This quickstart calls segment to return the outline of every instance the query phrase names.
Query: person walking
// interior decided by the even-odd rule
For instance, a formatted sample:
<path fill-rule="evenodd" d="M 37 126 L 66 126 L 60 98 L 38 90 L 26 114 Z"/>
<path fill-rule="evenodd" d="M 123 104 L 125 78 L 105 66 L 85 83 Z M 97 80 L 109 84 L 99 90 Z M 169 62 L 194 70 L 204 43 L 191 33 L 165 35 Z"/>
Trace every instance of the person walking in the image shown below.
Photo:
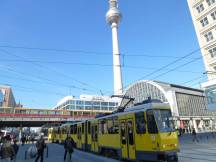
<path fill-rule="evenodd" d="M 193 138 L 193 142 L 197 141 L 198 142 L 200 141 L 198 140 L 195 128 L 193 128 L 192 132 Z"/>
<path fill-rule="evenodd" d="M 64 146 L 65 150 L 64 157 L 64 162 L 67 158 L 67 162 L 71 162 L 71 154 L 72 154 L 74 150 L 73 149 L 75 144 L 73 138 L 69 135 L 68 134 L 66 140 L 65 138 Z"/>
<path fill-rule="evenodd" d="M 3 144 L 1 148 L 1 155 L 2 161 L 0 162 L 11 162 L 11 161 L 14 157 L 15 156 L 15 152 L 10 142 L 11 138 L 10 140 L 10 137 L 7 136 L 3 138 Z"/>
<path fill-rule="evenodd" d="M 36 146 L 38 151 L 37 154 L 35 161 L 36 162 L 37 162 L 40 157 L 40 162 L 43 162 L 44 150 L 46 147 L 45 140 L 44 142 L 43 136 L 40 136 L 39 140 L 36 142 Z"/>
<path fill-rule="evenodd" d="M 25 135 L 22 135 L 21 139 L 22 143 L 22 145 L 23 147 L 26 141 L 26 139 Z"/>
<path fill-rule="evenodd" d="M 12 146 L 14 150 L 15 155 L 14 156 L 14 162 L 16 162 L 16 158 L 19 148 L 18 144 L 17 146 L 17 142 L 18 141 L 14 140 L 14 144 Z"/>

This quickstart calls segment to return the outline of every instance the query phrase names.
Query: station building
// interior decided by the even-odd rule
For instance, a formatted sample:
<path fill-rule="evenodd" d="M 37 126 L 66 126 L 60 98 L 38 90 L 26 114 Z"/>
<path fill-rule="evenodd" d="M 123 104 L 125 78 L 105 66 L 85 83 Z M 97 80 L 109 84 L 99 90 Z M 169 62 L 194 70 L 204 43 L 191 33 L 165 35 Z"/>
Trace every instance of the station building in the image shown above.
<path fill-rule="evenodd" d="M 134 102 L 127 105 L 128 108 L 134 104 L 139 103 L 151 97 L 151 99 L 158 99 L 170 105 L 172 114 L 175 122 L 175 125 L 180 128 L 180 127 L 188 131 L 194 127 L 197 131 L 201 131 L 215 128 L 214 121 L 214 112 L 207 109 L 207 100 L 205 94 L 203 90 L 186 87 L 179 85 L 171 84 L 158 81 L 154 81 L 142 80 L 137 82 L 136 82 L 131 85 L 125 90 L 124 95 L 130 97 L 135 98 Z M 125 99 L 121 102 L 120 106 L 124 106 L 129 100 Z"/>
<path fill-rule="evenodd" d="M 76 116 L 91 117 L 101 113 L 110 113 L 115 110 L 118 106 L 119 103 L 117 99 L 109 97 L 110 96 L 102 96 L 84 95 L 80 95 L 80 98 L 76 98 L 72 96 L 67 96 L 60 100 L 54 108 L 54 110 L 64 110 L 68 112 L 72 117 Z"/>
<path fill-rule="evenodd" d="M 14 107 L 16 106 L 16 102 L 12 91 L 10 87 L 8 86 L 0 86 L 0 107 Z"/>

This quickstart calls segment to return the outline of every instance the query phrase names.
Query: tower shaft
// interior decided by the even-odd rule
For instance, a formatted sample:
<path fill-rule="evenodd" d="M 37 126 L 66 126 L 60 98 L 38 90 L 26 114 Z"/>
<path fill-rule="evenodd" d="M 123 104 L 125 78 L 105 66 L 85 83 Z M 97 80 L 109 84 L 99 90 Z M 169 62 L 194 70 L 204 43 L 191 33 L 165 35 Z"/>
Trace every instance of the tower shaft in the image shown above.
<path fill-rule="evenodd" d="M 113 64 L 114 82 L 114 94 L 116 95 L 120 95 L 123 93 L 122 76 L 121 71 L 120 54 L 119 50 L 118 33 L 118 26 L 120 22 L 122 16 L 118 8 L 118 1 L 116 0 L 109 0 L 109 2 L 110 6 L 108 11 L 106 15 L 106 19 L 110 26 L 111 26 L 112 30 L 112 34 L 113 52 Z"/>
<path fill-rule="evenodd" d="M 118 29 L 117 24 L 113 23 L 111 27 L 112 27 L 112 33 L 113 49 L 113 64 L 114 80 L 114 94 L 117 95 L 121 95 L 123 93 L 122 80 L 121 68 L 120 57 L 119 47 L 118 38 Z"/>

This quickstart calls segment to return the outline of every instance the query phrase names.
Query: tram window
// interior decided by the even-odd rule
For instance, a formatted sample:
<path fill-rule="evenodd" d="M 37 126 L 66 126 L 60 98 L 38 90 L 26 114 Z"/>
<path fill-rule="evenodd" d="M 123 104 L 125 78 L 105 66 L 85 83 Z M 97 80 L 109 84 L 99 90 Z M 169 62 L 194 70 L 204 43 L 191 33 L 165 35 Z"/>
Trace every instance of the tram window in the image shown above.
<path fill-rule="evenodd" d="M 105 120 L 101 120 L 99 123 L 99 134 L 104 134 L 104 126 Z"/>
<path fill-rule="evenodd" d="M 144 116 L 144 112 L 139 112 L 135 114 L 136 126 L 136 133 L 138 134 L 142 134 L 146 133 L 146 124 Z"/>
<path fill-rule="evenodd" d="M 117 118 L 110 118 L 109 120 L 108 118 L 107 125 L 108 133 L 111 134 L 118 134 L 119 133 L 119 129 L 118 120 Z M 105 127 L 104 127 L 105 129 L 107 128 Z"/>
<path fill-rule="evenodd" d="M 128 123 L 128 135 L 129 145 L 134 145 L 134 141 L 133 132 L 133 125 L 132 121 L 128 121 L 127 125 Z"/>
<path fill-rule="evenodd" d="M 94 141 L 94 135 L 95 137 L 94 132 L 94 126 L 92 126 L 91 129 L 91 133 L 92 141 Z"/>
<path fill-rule="evenodd" d="M 119 132 L 119 125 L 117 117 L 116 119 L 113 119 L 113 132 L 114 134 L 118 134 Z"/>
<path fill-rule="evenodd" d="M 77 124 L 75 124 L 74 127 L 74 134 L 77 134 Z"/>
<path fill-rule="evenodd" d="M 88 122 L 88 134 L 92 133 L 91 132 L 91 124 L 92 123 Z"/>
<path fill-rule="evenodd" d="M 96 125 L 95 127 L 95 141 L 97 141 L 98 137 L 98 130 Z"/>
<path fill-rule="evenodd" d="M 84 123 L 82 123 L 82 133 L 84 133 Z"/>
<path fill-rule="evenodd" d="M 58 128 L 58 135 L 60 132 L 60 128 Z"/>
<path fill-rule="evenodd" d="M 126 135 L 125 124 L 123 121 L 121 124 L 121 142 L 122 144 L 126 144 Z"/>
<path fill-rule="evenodd" d="M 147 117 L 148 131 L 150 133 L 154 133 L 152 134 L 158 133 L 158 131 L 155 119 L 154 115 L 152 110 L 148 110 L 147 113 Z"/>
<path fill-rule="evenodd" d="M 74 134 L 74 126 L 72 125 L 71 124 L 70 129 L 71 134 Z"/>

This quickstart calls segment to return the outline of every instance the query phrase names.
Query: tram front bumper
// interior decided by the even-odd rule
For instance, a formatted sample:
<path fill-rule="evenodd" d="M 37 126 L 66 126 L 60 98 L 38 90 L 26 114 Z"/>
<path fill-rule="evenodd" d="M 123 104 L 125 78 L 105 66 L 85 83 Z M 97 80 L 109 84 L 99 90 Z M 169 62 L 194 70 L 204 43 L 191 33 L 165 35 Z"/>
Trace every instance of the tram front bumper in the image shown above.
<path fill-rule="evenodd" d="M 165 162 L 178 162 L 178 157 L 177 152 L 172 151 L 170 152 L 162 152 L 158 153 L 158 161 Z"/>

